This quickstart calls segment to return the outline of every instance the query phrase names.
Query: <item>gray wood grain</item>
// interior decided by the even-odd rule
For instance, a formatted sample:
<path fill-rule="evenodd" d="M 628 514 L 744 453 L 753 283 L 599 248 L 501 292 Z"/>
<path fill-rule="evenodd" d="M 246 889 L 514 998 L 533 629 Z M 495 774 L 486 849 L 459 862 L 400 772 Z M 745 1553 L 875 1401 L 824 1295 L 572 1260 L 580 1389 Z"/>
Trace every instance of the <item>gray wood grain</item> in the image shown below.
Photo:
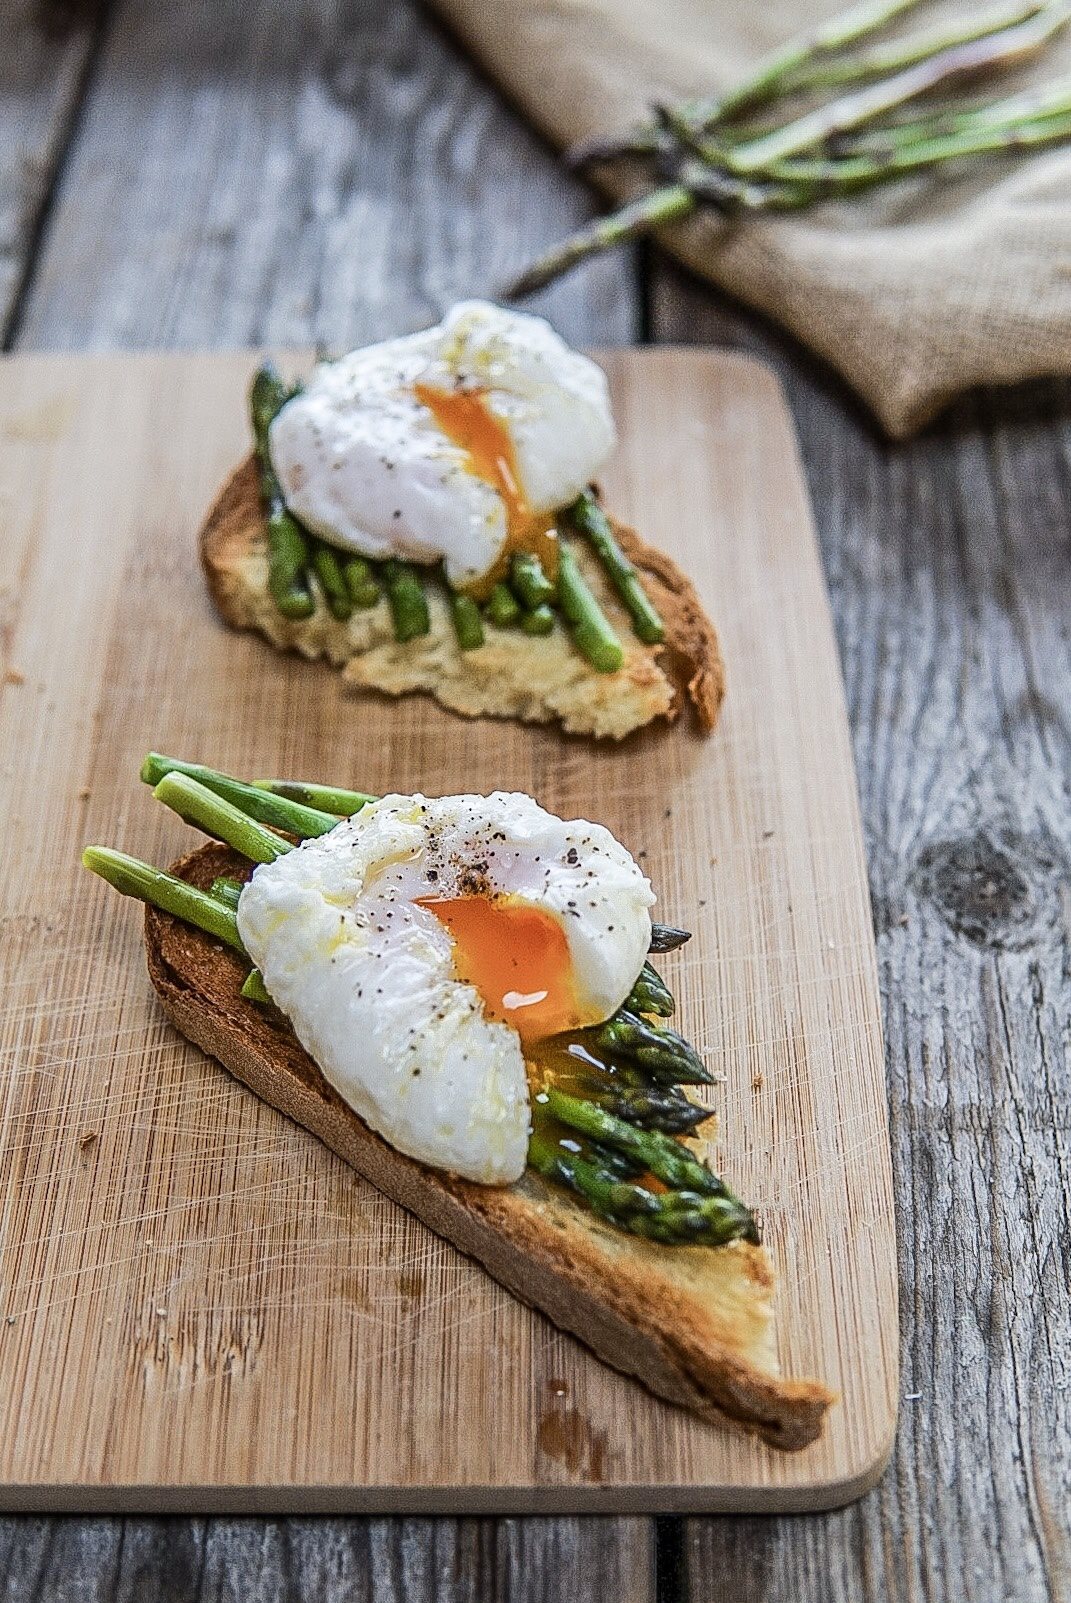
<path fill-rule="evenodd" d="M 27 272 L 60 165 L 67 150 L 90 65 L 99 22 L 97 3 L 58 5 L 39 0 L 5 0 L 0 9 L 3 45 L 0 49 L 0 325 L 0 346 L 6 347 L 15 328 Z"/>
<path fill-rule="evenodd" d="M 589 201 L 413 4 L 275 0 L 188 7 L 145 2 L 113 8 L 70 150 L 60 172 L 37 250 L 32 232 L 21 236 L 18 272 L 29 274 L 14 340 L 18 348 L 351 342 L 426 323 L 461 294 L 486 293 L 529 253 L 588 213 Z M 653 1523 L 645 1520 L 324 1520 L 25 1519 L 0 1520 L 0 1603 L 157 1603 L 288 1603 L 368 1598 L 439 1602 L 616 1598 L 649 1603 L 655 1592 Z M 635 337 L 641 312 L 632 259 L 605 262 L 593 278 L 551 291 L 539 307 L 575 340 L 619 344 Z M 41 126 L 44 85 L 31 84 Z"/>
<path fill-rule="evenodd" d="M 1008 396 L 967 399 L 922 439 L 898 448 L 882 443 L 840 388 L 790 345 L 728 307 L 680 271 L 659 263 L 651 287 L 652 335 L 663 340 L 726 342 L 762 355 L 780 371 L 795 412 L 831 589 L 854 739 L 870 870 L 883 1001 L 900 1242 L 904 1394 L 897 1452 L 883 1485 L 852 1509 L 820 1519 L 689 1521 L 685 1549 L 689 1598 L 707 1599 L 712 1575 L 733 1575 L 736 1603 L 781 1599 L 863 1600 L 954 1599 L 1019 1603 L 1071 1595 L 1071 717 L 1071 384 L 1043 383 Z"/>
<path fill-rule="evenodd" d="M 514 1603 L 552 1603 L 610 1598 L 626 1603 L 648 1603 L 654 1595 L 651 1527 L 648 1521 L 577 1520 L 259 1519 L 69 1519 L 0 1521 L 0 1603 L 242 1603 Z"/>
<path fill-rule="evenodd" d="M 546 148 L 513 117 L 440 31 L 412 3 L 354 0 L 222 0 L 215 5 L 179 6 L 124 0 L 113 13 L 75 146 L 64 168 L 19 332 L 19 347 L 185 346 L 304 343 L 315 338 L 337 347 L 425 325 L 461 296 L 491 293 L 539 247 L 586 215 L 591 205 L 581 185 L 564 178 Z M 551 289 L 538 304 L 571 339 L 627 344 L 637 333 L 639 312 L 631 259 L 601 262 L 584 283 Z"/>

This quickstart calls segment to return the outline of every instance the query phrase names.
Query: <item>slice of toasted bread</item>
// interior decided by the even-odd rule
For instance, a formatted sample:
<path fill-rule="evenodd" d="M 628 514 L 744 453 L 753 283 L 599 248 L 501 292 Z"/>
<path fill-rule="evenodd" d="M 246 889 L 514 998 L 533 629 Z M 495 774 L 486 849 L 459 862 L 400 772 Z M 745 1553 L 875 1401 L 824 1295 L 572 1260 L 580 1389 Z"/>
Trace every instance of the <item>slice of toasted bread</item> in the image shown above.
<path fill-rule="evenodd" d="M 500 630 L 485 622 L 485 644 L 465 653 L 458 648 L 443 589 L 429 585 L 430 633 L 406 643 L 395 642 L 387 601 L 354 613 L 346 622 L 334 619 L 318 591 L 315 613 L 306 620 L 290 621 L 281 615 L 269 595 L 267 543 L 255 462 L 251 457 L 235 471 L 219 493 L 200 532 L 200 553 L 211 594 L 224 620 L 235 628 L 259 631 L 278 648 L 326 659 L 342 670 L 347 683 L 396 695 L 412 691 L 429 692 L 444 705 L 463 715 L 509 717 L 532 722 L 559 721 L 568 732 L 618 739 L 657 718 L 674 719 L 687 700 L 703 733 L 713 729 L 725 685 L 717 637 L 690 582 L 667 556 L 642 542 L 633 530 L 613 524 L 619 542 L 638 570 L 667 627 L 665 646 L 647 647 L 636 638 L 625 610 L 583 540 L 575 543 L 577 561 L 618 633 L 626 655 L 622 668 L 614 674 L 597 673 L 581 656 L 560 624 L 548 636 L 530 637 L 516 629 Z"/>
<path fill-rule="evenodd" d="M 772 1328 L 773 1274 L 764 1249 L 740 1241 L 722 1248 L 666 1248 L 626 1234 L 607 1225 L 530 1172 L 510 1188 L 485 1186 L 450 1177 L 398 1153 L 368 1128 L 326 1081 L 279 1011 L 244 1000 L 239 993 L 248 967 L 242 958 L 197 929 L 149 907 L 145 916 L 149 974 L 174 1025 L 263 1099 L 309 1130 L 387 1195 L 487 1268 L 509 1290 L 588 1344 L 607 1363 L 637 1377 L 658 1395 L 710 1417 L 736 1421 L 782 1449 L 801 1449 L 817 1436 L 832 1395 L 817 1381 L 784 1379 L 778 1373 Z M 211 843 L 179 861 L 171 871 L 206 889 L 217 875 L 248 878 L 250 864 L 223 846 Z"/>

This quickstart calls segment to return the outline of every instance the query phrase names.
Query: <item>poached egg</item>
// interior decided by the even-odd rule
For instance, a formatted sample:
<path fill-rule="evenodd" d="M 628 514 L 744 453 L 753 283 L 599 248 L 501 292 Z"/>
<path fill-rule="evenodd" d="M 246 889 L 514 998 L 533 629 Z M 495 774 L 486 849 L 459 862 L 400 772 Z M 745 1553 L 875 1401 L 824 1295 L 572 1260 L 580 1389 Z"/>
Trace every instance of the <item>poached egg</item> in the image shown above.
<path fill-rule="evenodd" d="M 506 571 L 512 550 L 535 550 L 552 576 L 556 568 L 555 513 L 574 500 L 595 476 L 616 442 L 605 374 L 593 361 L 568 346 L 545 320 L 476 300 L 457 304 L 440 324 L 419 333 L 383 342 L 318 366 L 308 386 L 282 408 L 270 428 L 270 455 L 288 506 L 303 524 L 329 542 L 372 559 L 401 558 L 425 565 L 442 560 L 450 586 L 483 596 Z"/>
<path fill-rule="evenodd" d="M 471 1180 L 508 1185 L 524 1172 L 530 1126 L 529 1069 L 537 1071 L 543 1042 L 610 1017 L 625 1000 L 647 956 L 654 893 L 634 859 L 606 828 L 582 820 L 562 821 L 524 794 L 497 792 L 489 796 L 387 796 L 322 836 L 255 870 L 238 903 L 238 930 L 270 993 L 329 1082 L 368 1124 L 404 1154 Z"/>

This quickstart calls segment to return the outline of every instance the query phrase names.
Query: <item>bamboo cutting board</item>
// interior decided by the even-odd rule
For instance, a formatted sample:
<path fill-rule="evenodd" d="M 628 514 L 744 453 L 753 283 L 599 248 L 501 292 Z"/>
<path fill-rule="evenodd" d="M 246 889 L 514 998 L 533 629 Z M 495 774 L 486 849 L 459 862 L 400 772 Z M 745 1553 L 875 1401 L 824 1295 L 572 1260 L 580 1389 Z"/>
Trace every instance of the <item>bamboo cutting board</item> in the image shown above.
<path fill-rule="evenodd" d="M 722 634 L 730 687 L 719 729 L 705 742 L 686 729 L 650 731 L 614 750 L 511 724 L 466 723 L 424 701 L 352 697 L 333 673 L 224 630 L 209 606 L 193 556 L 195 527 L 220 479 L 247 447 L 243 396 L 252 356 L 18 357 L 0 367 L 0 1254 L 0 1502 L 4 1507 L 470 1511 L 799 1509 L 839 1504 L 874 1483 L 891 1447 L 897 1376 L 895 1242 L 875 961 L 851 755 L 828 605 L 789 420 L 776 382 L 754 363 L 716 352 L 657 350 L 607 357 L 623 442 L 605 479 L 611 503 L 692 574 Z M 191 834 L 136 781 L 140 758 L 150 746 L 245 774 L 277 772 L 384 791 L 525 789 L 558 814 L 594 816 L 642 856 L 666 918 L 696 932 L 689 947 L 664 963 L 688 1034 L 719 1071 L 720 1166 L 758 1210 L 780 1278 L 777 1342 L 786 1371 L 821 1377 L 841 1393 L 820 1443 L 790 1456 L 661 1404 L 528 1309 L 176 1035 L 164 1021 L 145 976 L 138 911 L 79 868 L 81 846 L 104 842 L 165 864 L 191 845 Z"/>

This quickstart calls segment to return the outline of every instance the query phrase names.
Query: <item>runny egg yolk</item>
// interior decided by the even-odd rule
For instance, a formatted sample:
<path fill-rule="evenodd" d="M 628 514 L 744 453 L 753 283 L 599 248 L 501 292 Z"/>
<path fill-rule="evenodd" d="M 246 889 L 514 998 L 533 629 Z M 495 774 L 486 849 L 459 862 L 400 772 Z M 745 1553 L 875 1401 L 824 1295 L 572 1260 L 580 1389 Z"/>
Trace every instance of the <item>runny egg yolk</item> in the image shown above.
<path fill-rule="evenodd" d="M 422 897 L 419 901 L 439 918 L 453 938 L 455 972 L 459 979 L 474 986 L 481 996 L 488 1016 L 515 1028 L 526 1050 L 547 1038 L 592 1022 L 584 1016 L 565 933 L 558 919 L 542 908 L 522 901 L 470 895 L 453 898 Z"/>
<path fill-rule="evenodd" d="M 469 471 L 496 490 L 505 505 L 507 538 L 503 549 L 490 571 L 465 588 L 482 600 L 497 582 L 507 577 L 511 554 L 522 550 L 535 552 L 551 580 L 556 579 L 558 552 L 557 532 L 546 515 L 531 511 L 521 485 L 512 438 L 504 422 L 494 414 L 482 390 L 440 390 L 418 382 L 413 388 L 417 400 L 431 411 L 441 431 L 467 455 Z"/>

